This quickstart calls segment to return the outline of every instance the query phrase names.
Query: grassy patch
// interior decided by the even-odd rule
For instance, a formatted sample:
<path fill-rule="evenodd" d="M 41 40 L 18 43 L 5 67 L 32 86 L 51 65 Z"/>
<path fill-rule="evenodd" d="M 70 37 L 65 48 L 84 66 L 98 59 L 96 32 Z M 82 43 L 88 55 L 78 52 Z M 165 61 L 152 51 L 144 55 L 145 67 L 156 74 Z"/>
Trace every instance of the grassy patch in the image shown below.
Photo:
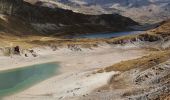
<path fill-rule="evenodd" d="M 123 61 L 119 63 L 113 65 L 97 71 L 99 73 L 105 72 L 116 71 L 125 71 L 135 68 L 139 68 L 139 67 L 144 69 L 150 67 L 154 66 L 167 60 L 170 58 L 170 51 L 156 51 L 150 54 L 150 55 L 135 59 L 126 61 Z"/>

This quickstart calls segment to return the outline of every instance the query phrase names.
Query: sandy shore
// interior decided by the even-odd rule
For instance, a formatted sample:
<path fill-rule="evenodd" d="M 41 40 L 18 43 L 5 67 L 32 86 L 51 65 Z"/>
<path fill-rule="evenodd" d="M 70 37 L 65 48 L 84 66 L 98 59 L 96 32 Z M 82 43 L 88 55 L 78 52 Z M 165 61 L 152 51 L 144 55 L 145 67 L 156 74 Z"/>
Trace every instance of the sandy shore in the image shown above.
<path fill-rule="evenodd" d="M 61 74 L 59 75 L 54 76 L 23 91 L 4 98 L 4 100 L 31 100 L 51 100 L 66 99 L 66 100 L 80 96 L 87 95 L 93 90 L 97 88 L 106 84 L 112 75 L 116 74 L 120 72 L 114 72 L 104 73 L 94 74 L 92 73 L 95 69 L 104 67 L 112 65 L 115 63 L 126 60 L 133 59 L 140 57 L 148 53 L 144 50 L 139 48 L 134 47 L 124 48 L 119 48 L 107 45 L 108 46 L 101 46 L 92 50 L 90 49 L 84 49 L 80 51 L 75 52 L 65 48 L 62 48 L 56 51 L 53 51 L 49 48 L 38 48 L 34 50 L 39 52 L 38 53 L 39 57 L 30 57 L 26 58 L 18 56 L 12 57 L 13 58 L 7 57 L 0 57 L 0 70 L 4 70 L 22 67 L 35 64 L 50 62 L 59 62 L 61 68 L 60 69 Z"/>

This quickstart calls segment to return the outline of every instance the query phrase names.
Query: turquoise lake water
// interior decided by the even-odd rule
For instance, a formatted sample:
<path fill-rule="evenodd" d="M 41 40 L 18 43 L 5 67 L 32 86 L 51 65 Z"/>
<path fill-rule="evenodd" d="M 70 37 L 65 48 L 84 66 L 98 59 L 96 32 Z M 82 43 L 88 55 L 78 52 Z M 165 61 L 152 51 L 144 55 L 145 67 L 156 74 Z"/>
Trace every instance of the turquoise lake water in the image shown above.
<path fill-rule="evenodd" d="M 41 64 L 29 66 L 22 68 L 18 68 L 13 70 L 1 71 L 0 72 L 0 98 L 5 97 L 3 96 L 11 95 L 11 94 L 19 92 L 30 87 L 34 85 L 55 75 L 58 73 L 57 71 L 59 67 L 56 63 L 47 63 L 45 64 Z"/>

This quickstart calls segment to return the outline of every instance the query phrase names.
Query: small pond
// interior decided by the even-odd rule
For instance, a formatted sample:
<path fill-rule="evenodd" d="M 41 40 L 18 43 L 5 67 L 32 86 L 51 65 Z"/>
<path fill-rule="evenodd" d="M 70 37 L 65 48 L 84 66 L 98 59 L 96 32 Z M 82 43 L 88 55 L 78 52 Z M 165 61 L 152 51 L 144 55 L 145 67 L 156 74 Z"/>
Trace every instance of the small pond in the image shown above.
<path fill-rule="evenodd" d="M 55 63 L 44 63 L 46 64 L 41 64 L 29 66 L 21 68 L 19 68 L 11 70 L 4 71 L 0 71 L 0 98 L 4 96 L 6 96 L 14 93 L 19 92 L 36 84 L 57 74 L 57 69 L 60 67 Z"/>

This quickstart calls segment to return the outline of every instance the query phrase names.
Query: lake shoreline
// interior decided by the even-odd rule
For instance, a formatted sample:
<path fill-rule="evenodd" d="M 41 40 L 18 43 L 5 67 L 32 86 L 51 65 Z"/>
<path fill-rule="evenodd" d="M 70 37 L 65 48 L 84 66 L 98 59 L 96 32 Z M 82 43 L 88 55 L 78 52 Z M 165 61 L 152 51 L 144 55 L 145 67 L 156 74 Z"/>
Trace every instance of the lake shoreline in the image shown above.
<path fill-rule="evenodd" d="M 0 58 L 1 62 L 0 63 L 0 69 L 1 71 L 6 70 L 25 67 L 26 66 L 36 64 L 52 62 L 58 62 L 60 67 L 58 71 L 62 73 L 61 74 L 54 76 L 19 93 L 14 94 L 3 98 L 5 100 L 11 100 L 11 98 L 19 98 L 15 100 L 18 100 L 24 97 L 24 100 L 28 100 L 33 97 L 35 97 L 35 99 L 34 100 L 46 98 L 51 100 L 55 100 L 61 98 L 69 98 L 81 96 L 89 93 L 95 89 L 106 84 L 110 79 L 113 75 L 120 73 L 118 72 L 114 72 L 94 74 L 92 73 L 97 69 L 102 68 L 124 60 L 134 59 L 142 56 L 147 54 L 147 52 L 143 49 L 136 47 L 131 46 L 126 48 L 117 47 L 117 48 L 110 45 L 103 45 L 105 46 L 100 46 L 96 48 L 93 48 L 93 50 L 89 49 L 83 49 L 82 47 L 82 51 L 76 52 L 78 51 L 72 51 L 65 48 L 62 48 L 56 51 L 52 51 L 50 48 L 37 50 L 39 51 L 39 56 L 37 57 L 23 58 L 24 57 L 14 56 L 13 58 L 7 57 L 3 58 Z M 12 65 L 7 67 L 1 67 L 7 65 Z M 22 62 L 20 62 L 21 60 L 22 58 Z M 99 83 L 101 84 L 96 84 Z"/>
<path fill-rule="evenodd" d="M 135 30 L 137 31 L 132 31 L 118 32 L 106 32 L 100 33 L 86 34 L 80 35 L 82 34 L 74 36 L 69 36 L 65 38 L 68 38 L 79 39 L 83 38 L 92 39 L 102 39 L 113 38 L 123 36 L 129 35 L 140 34 L 146 31 L 139 31 Z"/>
<path fill-rule="evenodd" d="M 33 85 L 40 83 L 40 82 L 45 80 L 60 73 L 56 71 L 60 68 L 59 67 L 56 63 L 45 63 L 43 64 L 38 64 L 25 67 L 13 69 L 10 70 L 0 71 L 0 82 L 1 80 L 0 89 L 0 97 L 4 97 L 12 95 L 12 94 L 21 92 L 26 89 L 32 86 Z M 16 80 L 13 80 L 14 79 Z"/>

